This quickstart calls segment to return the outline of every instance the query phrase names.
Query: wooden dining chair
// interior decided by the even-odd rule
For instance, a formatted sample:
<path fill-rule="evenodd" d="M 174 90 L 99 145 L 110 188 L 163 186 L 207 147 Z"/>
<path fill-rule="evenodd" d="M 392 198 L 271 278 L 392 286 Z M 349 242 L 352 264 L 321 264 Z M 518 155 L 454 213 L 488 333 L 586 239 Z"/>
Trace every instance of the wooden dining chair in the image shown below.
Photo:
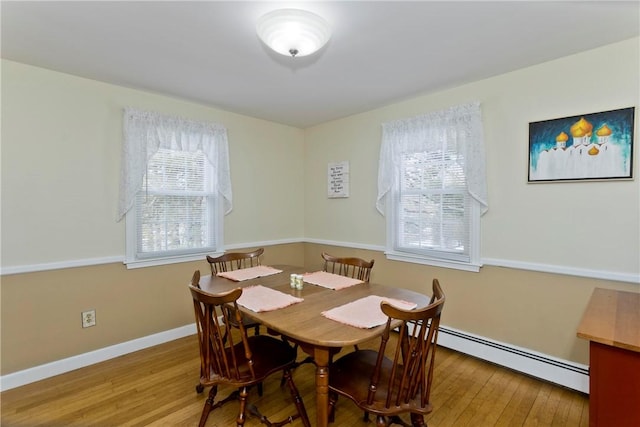
<path fill-rule="evenodd" d="M 211 273 L 214 275 L 221 272 L 233 271 L 239 269 L 252 267 L 261 265 L 261 261 L 260 257 L 264 254 L 264 248 L 259 248 L 250 252 L 229 252 L 217 257 L 206 256 L 206 257 L 211 267 Z"/>
<path fill-rule="evenodd" d="M 196 270 L 193 275 L 191 282 L 191 286 L 201 289 L 199 284 L 201 275 L 199 270 Z M 227 311 L 227 316 L 222 319 L 230 319 L 232 316 L 235 317 L 235 314 L 233 314 L 233 309 L 227 305 L 222 308 L 222 309 Z M 263 396 L 263 384 L 258 382 L 257 387 L 259 396 Z M 200 382 L 196 386 L 197 393 L 201 393 L 204 391 L 204 387 Z M 225 328 L 222 340 L 226 342 L 227 336 L 230 333 L 229 328 Z M 283 380 L 281 386 L 285 383 L 283 375 Z M 250 325 L 250 322 L 244 322 Z M 202 377 L 202 370 L 201 375 Z"/>
<path fill-rule="evenodd" d="M 200 271 L 196 270 L 193 275 L 191 281 L 190 285 L 199 289 L 200 289 L 200 284 L 199 284 L 201 276 Z M 197 393 L 202 393 L 204 390 L 204 386 L 199 383 L 196 385 L 196 389 Z M 200 376 L 204 375 L 203 374 L 202 369 L 201 367 Z"/>
<path fill-rule="evenodd" d="M 398 424 L 409 427 L 426 426 L 423 416 L 433 411 L 430 397 L 440 317 L 445 301 L 445 296 L 437 279 L 433 279 L 431 303 L 426 307 L 414 310 L 402 310 L 385 302 L 381 302 L 381 309 L 388 317 L 378 350 L 358 350 L 344 356 L 330 365 L 329 392 L 329 410 L 330 422 L 335 420 L 335 408 L 339 395 L 349 398 L 365 412 L 365 421 L 370 413 L 377 415 L 376 426 L 380 427 Z M 392 330 L 399 329 L 395 347 L 389 340 Z M 400 418 L 400 414 L 410 413 L 411 425 Z"/>
<path fill-rule="evenodd" d="M 374 260 L 368 261 L 355 257 L 335 257 L 323 251 L 321 255 L 324 261 L 323 267 L 323 271 L 344 276 L 349 277 L 367 282 L 369 282 L 372 269 L 374 265 Z M 357 345 L 354 349 L 358 350 Z"/>
<path fill-rule="evenodd" d="M 295 361 L 296 353 L 294 349 L 281 340 L 265 335 L 248 336 L 242 321 L 242 313 L 238 310 L 237 301 L 243 290 L 239 288 L 220 294 L 210 294 L 193 285 L 189 285 L 193 301 L 199 343 L 201 368 L 200 385 L 211 388 L 203 408 L 199 424 L 200 427 L 205 425 L 210 412 L 230 401 L 239 401 L 240 406 L 236 422 L 238 426 L 243 426 L 246 418 L 246 410 L 260 418 L 261 422 L 269 426 L 281 426 L 300 418 L 305 427 L 309 427 L 310 423 L 302 400 L 291 375 L 291 369 Z M 296 409 L 296 414 L 276 423 L 272 423 L 253 405 L 247 404 L 248 388 L 263 382 L 268 376 L 282 370 Z M 224 339 L 224 330 L 229 323 L 229 311 L 224 308 L 229 305 L 235 308 L 233 312 L 240 333 L 230 334 Z M 230 386 L 235 390 L 222 400 L 215 401 L 219 386 Z"/>
<path fill-rule="evenodd" d="M 348 277 L 364 281 L 365 282 L 369 282 L 371 271 L 374 264 L 374 260 L 368 261 L 360 258 L 352 257 L 336 257 L 324 252 L 321 255 L 324 261 L 323 267 L 323 271 Z"/>
<path fill-rule="evenodd" d="M 324 260 L 323 265 L 323 271 L 364 281 L 365 282 L 369 282 L 371 271 L 374 264 L 374 260 L 368 261 L 360 258 L 352 257 L 335 257 L 322 251 L 321 256 Z M 314 360 L 312 356 L 308 356 L 296 364 L 296 367 L 308 363 L 314 363 Z M 284 337 L 298 346 L 300 344 L 294 340 Z M 340 348 L 333 349 L 334 354 L 340 352 Z M 354 346 L 355 350 L 359 350 L 357 346 Z M 283 377 L 282 384 L 284 381 Z"/>
<path fill-rule="evenodd" d="M 264 248 L 259 248 L 250 252 L 234 252 L 226 253 L 218 257 L 212 257 L 207 255 L 206 258 L 210 265 L 212 275 L 217 275 L 218 273 L 253 267 L 261 265 L 261 256 L 264 252 Z M 260 323 L 245 317 L 244 320 L 245 324 L 243 325 L 248 329 L 253 328 L 256 335 L 258 335 L 260 330 Z M 230 316 L 230 321 L 235 322 L 235 316 Z M 237 327 L 238 325 L 232 324 L 232 326 Z"/>

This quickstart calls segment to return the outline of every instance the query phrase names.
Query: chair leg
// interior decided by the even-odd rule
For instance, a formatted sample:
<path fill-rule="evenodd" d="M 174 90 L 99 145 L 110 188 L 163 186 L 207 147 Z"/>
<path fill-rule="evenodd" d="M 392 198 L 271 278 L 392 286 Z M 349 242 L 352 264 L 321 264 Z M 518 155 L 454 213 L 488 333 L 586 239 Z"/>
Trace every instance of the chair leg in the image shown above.
<path fill-rule="evenodd" d="M 267 417 L 260 413 L 259 409 L 255 405 L 251 404 L 247 405 L 247 409 L 252 416 L 259 418 L 260 422 L 268 427 L 281 427 L 292 422 L 296 419 L 300 418 L 302 420 L 304 427 L 311 427 L 311 425 L 303 402 L 300 396 L 299 392 L 292 379 L 290 370 L 284 370 L 283 373 L 285 380 L 289 387 L 295 405 L 297 410 L 297 415 L 290 416 L 283 420 L 278 422 L 270 422 Z"/>
<path fill-rule="evenodd" d="M 203 408 L 199 424 L 199 427 L 204 427 L 206 423 L 208 417 L 213 407 L 213 403 L 215 399 L 217 392 L 217 386 L 213 385 L 211 389 L 208 397 Z"/>
<path fill-rule="evenodd" d="M 293 381 L 290 370 L 284 369 L 283 375 L 288 385 L 295 405 L 298 413 L 305 427 L 311 427 L 311 425 L 303 402 L 298 390 Z"/>
<path fill-rule="evenodd" d="M 329 402 L 328 417 L 328 421 L 332 424 L 335 420 L 335 408 L 338 398 L 338 394 L 336 393 L 329 393 Z"/>
<path fill-rule="evenodd" d="M 389 425 L 387 422 L 386 418 L 384 416 L 378 415 L 376 419 L 376 427 L 388 427 Z"/>
<path fill-rule="evenodd" d="M 398 415 L 394 415 L 389 418 L 389 424 L 387 425 L 397 424 L 401 425 L 404 427 L 411 427 L 413 426 L 403 421 Z M 412 423 L 414 419 L 414 414 L 411 414 Z M 421 423 L 421 426 L 425 427 L 424 421 L 422 425 Z M 421 416 L 416 414 L 416 415 L 420 417 Z"/>
<path fill-rule="evenodd" d="M 246 396 L 247 394 L 246 387 L 242 389 L 238 390 L 234 390 L 225 398 L 215 402 L 218 390 L 217 385 L 213 385 L 211 389 L 207 398 L 204 405 L 200 421 L 199 423 L 199 427 L 204 427 L 206 423 L 208 417 L 211 412 L 227 403 L 231 401 L 241 400 L 242 404 L 242 399 L 241 394 L 244 389 L 245 396 L 244 399 L 246 402 Z M 242 419 L 244 419 L 244 409 L 241 404 L 241 409 Z"/>
<path fill-rule="evenodd" d="M 273 423 L 269 421 L 267 417 L 262 414 L 256 406 L 252 404 L 248 404 L 247 407 L 248 410 L 251 415 L 254 416 L 260 420 L 260 423 L 265 425 L 268 427 L 281 427 L 287 424 L 291 423 L 296 419 L 300 416 L 291 416 L 287 418 L 282 421 Z"/>
<path fill-rule="evenodd" d="M 310 356 L 307 356 L 306 358 L 299 362 L 295 362 L 292 367 L 291 369 L 294 369 L 305 363 L 315 363 L 314 359 Z M 284 376 L 285 375 L 283 375 L 280 382 L 280 387 L 284 386 L 286 380 Z M 299 348 L 298 344 L 294 344 L 294 348 L 297 355 L 298 346 Z M 285 339 L 287 338 L 282 338 L 283 341 L 288 343 L 289 342 Z"/>
<path fill-rule="evenodd" d="M 242 427 L 244 425 L 245 421 L 245 412 L 248 392 L 247 391 L 247 387 L 242 387 L 240 391 L 239 396 L 240 407 L 238 415 L 236 422 L 238 427 Z"/>
<path fill-rule="evenodd" d="M 411 413 L 411 418 L 412 426 L 415 427 L 427 427 L 427 425 L 424 420 L 424 416 L 420 414 L 417 414 Z"/>

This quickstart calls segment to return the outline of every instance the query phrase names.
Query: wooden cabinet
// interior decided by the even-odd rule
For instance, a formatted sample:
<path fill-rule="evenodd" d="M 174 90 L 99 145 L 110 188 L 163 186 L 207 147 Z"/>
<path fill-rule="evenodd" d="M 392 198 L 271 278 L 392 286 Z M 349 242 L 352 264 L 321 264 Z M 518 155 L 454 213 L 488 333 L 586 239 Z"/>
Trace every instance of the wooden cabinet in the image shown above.
<path fill-rule="evenodd" d="M 579 327 L 577 336 L 590 341 L 590 377 L 589 426 L 610 427 L 640 426 L 640 293 L 609 290 L 597 288 L 592 295 Z"/>

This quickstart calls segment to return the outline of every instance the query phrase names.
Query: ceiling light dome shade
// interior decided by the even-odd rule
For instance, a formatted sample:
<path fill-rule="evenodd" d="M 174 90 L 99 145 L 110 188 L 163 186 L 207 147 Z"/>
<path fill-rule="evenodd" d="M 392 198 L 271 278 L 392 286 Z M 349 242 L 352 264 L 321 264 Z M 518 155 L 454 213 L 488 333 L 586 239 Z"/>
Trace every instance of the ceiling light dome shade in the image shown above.
<path fill-rule="evenodd" d="M 256 27 L 258 36 L 269 47 L 280 54 L 294 57 L 310 55 L 318 50 L 326 44 L 330 37 L 331 31 L 329 24 L 321 17 L 308 11 L 296 9 L 282 9 L 267 13 L 258 20 Z"/>

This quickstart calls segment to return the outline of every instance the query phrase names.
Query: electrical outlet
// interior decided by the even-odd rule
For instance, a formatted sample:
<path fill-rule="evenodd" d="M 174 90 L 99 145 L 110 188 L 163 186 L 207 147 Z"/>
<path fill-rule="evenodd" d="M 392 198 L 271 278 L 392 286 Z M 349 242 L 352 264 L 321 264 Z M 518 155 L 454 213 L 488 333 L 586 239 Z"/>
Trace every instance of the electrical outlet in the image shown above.
<path fill-rule="evenodd" d="M 96 315 L 95 310 L 90 310 L 82 312 L 82 327 L 84 328 L 91 327 L 96 325 Z"/>

